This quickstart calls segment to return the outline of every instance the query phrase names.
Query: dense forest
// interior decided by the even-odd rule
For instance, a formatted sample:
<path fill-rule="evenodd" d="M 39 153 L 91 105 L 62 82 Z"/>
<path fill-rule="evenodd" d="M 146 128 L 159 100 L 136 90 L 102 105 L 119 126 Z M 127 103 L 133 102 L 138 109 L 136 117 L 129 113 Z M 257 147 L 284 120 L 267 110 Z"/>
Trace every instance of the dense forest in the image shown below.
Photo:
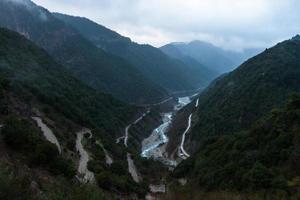
<path fill-rule="evenodd" d="M 37 45 L 43 48 L 59 63 L 73 75 L 84 83 L 98 91 L 109 93 L 121 100 L 131 103 L 135 103 L 156 102 L 168 96 L 164 89 L 160 87 L 155 83 L 144 77 L 142 73 L 128 62 L 121 58 L 106 52 L 98 48 L 79 34 L 75 29 L 58 19 L 51 13 L 47 10 L 38 6 L 29 0 L 25 0 L 22 4 L 15 1 L 9 1 L 5 0 L 0 2 L 0 26 L 17 32 L 23 35 L 32 41 Z"/>
<path fill-rule="evenodd" d="M 251 194 L 261 193 L 260 197 L 246 197 L 251 199 L 280 198 L 286 199 L 291 198 L 298 199 L 297 193 L 299 174 L 298 150 L 299 134 L 299 122 L 300 60 L 300 44 L 297 36 L 293 38 L 283 42 L 244 63 L 236 70 L 217 79 L 200 95 L 198 112 L 195 118 L 190 138 L 189 149 L 194 152 L 193 156 L 176 168 L 173 176 L 177 178 L 189 177 L 191 181 L 189 186 L 190 191 L 198 187 L 205 191 L 224 191 L 237 192 L 241 194 Z"/>
<path fill-rule="evenodd" d="M 29 0 L 0 0 L 0 199 L 7 200 L 140 200 L 145 199 L 180 200 L 184 199 L 199 200 L 300 200 L 300 35 L 262 51 L 244 46 L 244 51 L 233 51 L 219 48 L 207 42 L 172 43 L 159 49 L 150 45 L 138 43 L 86 18 L 53 13 Z M 248 60 L 248 58 L 258 52 L 262 52 Z M 232 69 L 246 59 L 237 69 Z M 244 42 L 237 40 L 232 45 Z M 141 27 L 140 34 L 145 30 Z"/>
<path fill-rule="evenodd" d="M 284 108 L 280 109 L 274 109 L 264 117 L 254 123 L 249 130 L 219 137 L 210 137 L 206 138 L 202 141 L 200 146 L 201 152 L 196 156 L 185 163 L 175 171 L 175 176 L 183 176 L 193 173 L 193 180 L 197 182 L 201 188 L 210 190 L 217 189 L 245 191 L 270 190 L 279 190 L 284 191 L 286 195 L 293 195 L 299 184 L 299 155 L 300 111 L 300 96 L 295 94 L 288 101 Z"/>

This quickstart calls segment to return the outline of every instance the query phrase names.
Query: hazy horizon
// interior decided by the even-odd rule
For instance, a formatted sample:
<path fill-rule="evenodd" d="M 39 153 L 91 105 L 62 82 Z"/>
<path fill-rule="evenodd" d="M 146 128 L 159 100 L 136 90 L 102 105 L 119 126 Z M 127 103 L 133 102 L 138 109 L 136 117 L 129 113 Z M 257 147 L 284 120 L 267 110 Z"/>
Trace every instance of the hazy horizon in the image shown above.
<path fill-rule="evenodd" d="M 208 42 L 225 49 L 238 50 L 246 48 L 262 48 L 271 46 L 280 41 L 288 39 L 299 33 L 300 29 L 298 22 L 300 18 L 300 2 L 295 0 L 222 0 L 203 0 L 199 1 L 195 0 L 184 1 L 176 0 L 166 0 L 164 1 L 154 0 L 150 2 L 143 0 L 117 0 L 113 1 L 105 0 L 100 1 L 92 0 L 79 0 L 75 1 L 65 0 L 32 0 L 37 4 L 43 6 L 53 12 L 57 12 L 79 16 L 86 17 L 119 33 L 130 38 L 134 41 L 159 47 L 172 42 L 186 42 L 197 40 Z"/>

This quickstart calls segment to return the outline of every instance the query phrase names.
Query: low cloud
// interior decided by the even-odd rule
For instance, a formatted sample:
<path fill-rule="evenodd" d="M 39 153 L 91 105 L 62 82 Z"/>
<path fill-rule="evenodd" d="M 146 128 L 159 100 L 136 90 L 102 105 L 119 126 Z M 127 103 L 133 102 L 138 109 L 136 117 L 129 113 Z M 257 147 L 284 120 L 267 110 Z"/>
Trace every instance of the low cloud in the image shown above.
<path fill-rule="evenodd" d="M 36 8 L 34 4 L 31 0 L 3 0 L 9 2 L 10 2 L 21 5 L 21 6 L 25 6 L 28 10 L 34 12 L 35 14 L 37 13 L 39 18 L 44 21 L 48 20 L 47 13 L 46 14 L 45 10 L 41 9 L 36 10 Z"/>
<path fill-rule="evenodd" d="M 84 16 L 121 33 L 140 43 L 149 43 L 156 46 L 160 46 L 166 43 L 176 41 L 204 40 L 227 49 L 241 49 L 249 47 L 264 47 L 272 45 L 281 40 L 287 39 L 300 32 L 299 19 L 300 21 L 300 1 L 296 0 L 190 0 L 186 1 L 178 0 L 113 0 L 48 0 L 33 0 L 38 4 L 42 5 L 51 10 L 74 15 Z"/>

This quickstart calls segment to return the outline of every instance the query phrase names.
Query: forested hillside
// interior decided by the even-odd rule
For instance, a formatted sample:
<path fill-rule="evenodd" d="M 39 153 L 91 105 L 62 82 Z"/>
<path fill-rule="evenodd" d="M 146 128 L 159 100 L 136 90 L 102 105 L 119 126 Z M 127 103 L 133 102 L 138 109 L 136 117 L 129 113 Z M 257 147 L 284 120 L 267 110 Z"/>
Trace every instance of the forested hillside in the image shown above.
<path fill-rule="evenodd" d="M 191 65 L 181 61 L 180 59 L 176 59 L 169 57 L 160 50 L 149 45 L 141 45 L 133 42 L 128 38 L 122 36 L 115 32 L 108 29 L 85 18 L 76 17 L 55 13 L 55 16 L 73 27 L 83 35 L 87 39 L 100 48 L 105 50 L 105 51 L 121 57 L 130 63 L 142 72 L 144 76 L 145 76 L 171 93 L 178 91 L 191 90 L 205 87 L 216 75 L 214 72 L 201 65 Z"/>
<path fill-rule="evenodd" d="M 264 199 L 268 198 L 277 199 L 282 199 L 299 198 L 297 191 L 300 185 L 299 179 L 300 175 L 299 167 L 300 115 L 300 96 L 295 94 L 289 97 L 285 106 L 281 109 L 274 108 L 271 112 L 255 122 L 247 131 L 236 132 L 228 135 L 203 139 L 199 148 L 202 150 L 192 158 L 185 162 L 175 170 L 175 177 L 190 177 L 190 189 L 197 187 L 202 188 L 202 190 L 218 191 L 222 190 L 226 191 L 239 192 L 252 199 Z"/>
<path fill-rule="evenodd" d="M 199 105 L 196 116 L 193 121 L 194 126 L 190 134 L 190 142 L 185 145 L 193 155 L 176 168 L 173 176 L 177 178 L 189 178 L 190 184 L 181 194 L 185 195 L 194 194 L 196 199 L 208 195 L 215 195 L 222 199 L 234 198 L 241 199 L 245 198 L 254 199 L 281 199 L 298 198 L 297 190 L 299 186 L 299 173 L 298 150 L 300 117 L 299 113 L 300 71 L 300 41 L 296 37 L 283 42 L 244 63 L 236 70 L 214 81 L 199 97 Z M 197 192 L 196 188 L 202 188 Z"/>
<path fill-rule="evenodd" d="M 7 86 L 12 94 L 30 105 L 35 106 L 36 101 L 40 102 L 44 104 L 43 108 L 47 109 L 48 106 L 65 115 L 65 117 L 71 119 L 80 124 L 112 130 L 123 125 L 134 109 L 108 95 L 96 91 L 86 86 L 79 81 L 68 74 L 61 65 L 57 64 L 46 52 L 16 33 L 1 28 L 0 65 L 0 69 L 2 80 L 6 82 Z"/>
<path fill-rule="evenodd" d="M 147 78 L 136 68 L 121 58 L 110 54 L 98 48 L 90 42 L 82 37 L 76 30 L 56 18 L 47 10 L 36 5 L 31 0 L 18 1 L 4 0 L 0 2 L 0 26 L 16 31 L 33 41 L 38 45 L 43 48 L 58 62 L 66 69 L 67 69 L 74 75 L 88 85 L 99 91 L 109 93 L 122 100 L 132 103 L 156 102 L 168 96 L 165 91 Z"/>
<path fill-rule="evenodd" d="M 198 140 L 201 136 L 214 135 L 222 135 L 249 128 L 253 122 L 268 112 L 275 107 L 283 105 L 289 94 L 295 92 L 299 92 L 300 88 L 300 41 L 292 39 L 285 41 L 249 60 L 243 64 L 237 69 L 230 73 L 214 81 L 201 96 L 199 103 L 198 115 L 199 119 L 197 124 L 193 131 L 192 137 Z"/>
<path fill-rule="evenodd" d="M 209 68 L 210 70 L 215 71 L 221 74 L 229 72 L 233 70 L 248 59 L 254 56 L 263 51 L 263 49 L 257 48 L 246 48 L 242 50 L 225 50 L 210 43 L 201 41 L 193 41 L 188 43 L 184 43 L 176 42 L 168 44 L 160 48 L 169 56 L 175 56 L 179 53 L 184 56 L 194 60 Z M 176 49 L 176 51 L 173 50 Z"/>

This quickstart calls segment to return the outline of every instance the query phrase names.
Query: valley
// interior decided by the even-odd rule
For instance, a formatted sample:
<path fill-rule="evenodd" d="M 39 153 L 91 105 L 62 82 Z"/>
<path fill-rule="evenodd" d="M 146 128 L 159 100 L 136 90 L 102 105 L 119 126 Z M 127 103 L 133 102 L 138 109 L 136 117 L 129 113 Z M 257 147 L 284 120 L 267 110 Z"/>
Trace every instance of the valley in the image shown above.
<path fill-rule="evenodd" d="M 230 35 L 230 31 L 221 26 L 212 25 L 207 21 L 216 20 L 216 13 L 230 15 L 231 10 L 224 11 L 221 1 L 215 4 L 222 12 L 215 12 L 201 16 L 206 23 L 187 32 L 201 6 L 194 2 L 183 2 L 175 10 L 166 2 L 156 2 L 161 9 L 150 10 L 144 0 L 130 3 L 131 7 L 124 3 L 90 1 L 83 7 L 81 1 L 70 3 L 55 0 L 43 7 L 48 0 L 0 0 L 0 200 L 200 200 L 296 200 L 300 198 L 300 36 L 270 34 L 273 27 L 259 24 L 254 27 L 256 31 L 243 32 L 241 26 L 235 27 L 237 35 Z M 190 3 L 194 5 L 180 20 L 174 16 L 174 21 L 155 14 L 163 12 L 164 16 L 173 15 Z M 262 28 L 258 29 L 258 25 L 262 27 L 271 27 L 267 37 L 256 40 Z M 247 23 L 252 17 L 241 19 L 237 16 L 245 14 L 237 12 L 229 26 L 240 21 Z M 91 18 L 79 17 L 85 9 Z M 107 27 L 100 24 L 101 20 L 110 22 Z M 100 7 L 108 11 L 102 12 L 91 9 Z M 278 22 L 277 18 L 267 17 L 272 23 Z M 133 41 L 151 41 L 151 45 Z M 57 2 L 61 9 L 52 9 Z M 153 16 L 144 22 L 146 14 Z M 123 6 L 127 16 L 120 12 Z M 177 30 L 176 25 L 181 23 L 181 28 Z M 238 8 L 245 6 L 241 1 Z M 112 14 L 111 9 L 120 11 Z M 289 34 L 299 30 L 295 28 Z M 224 29 L 220 34 L 217 29 Z M 238 34 L 245 34 L 241 39 Z M 170 6 L 167 10 L 165 4 Z"/>

